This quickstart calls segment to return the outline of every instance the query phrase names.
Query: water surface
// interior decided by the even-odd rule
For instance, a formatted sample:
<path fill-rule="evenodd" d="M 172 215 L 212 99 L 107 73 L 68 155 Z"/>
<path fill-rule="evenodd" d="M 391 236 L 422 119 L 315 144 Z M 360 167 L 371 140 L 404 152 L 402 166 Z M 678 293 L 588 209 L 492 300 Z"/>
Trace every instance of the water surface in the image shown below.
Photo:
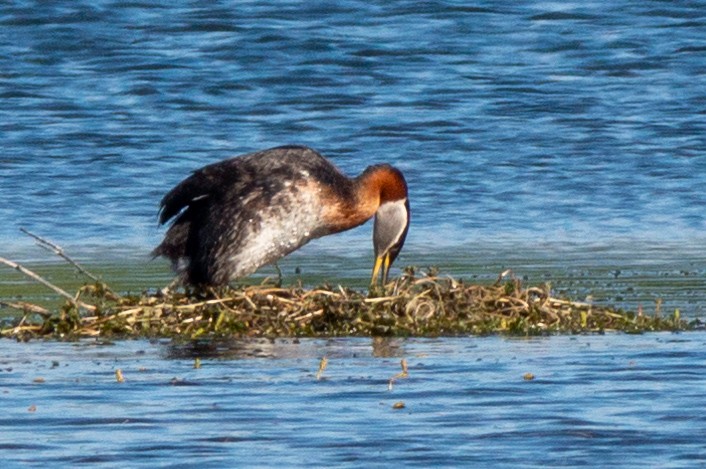
<path fill-rule="evenodd" d="M 301 2 L 139 2 L 115 0 L 38 2 L 19 0 L 0 4 L 0 256 L 21 259 L 67 289 L 84 281 L 56 266 L 17 229 L 23 226 L 60 244 L 125 292 L 161 287 L 170 277 L 165 264 L 148 263 L 148 252 L 161 238 L 155 215 L 161 195 L 195 168 L 234 155 L 287 143 L 307 144 L 320 150 L 350 176 L 381 160 L 400 166 L 408 178 L 413 217 L 408 242 L 398 264 L 439 265 L 445 273 L 490 283 L 507 267 L 529 282 L 550 282 L 558 294 L 652 312 L 659 298 L 666 314 L 679 307 L 685 315 L 698 316 L 703 310 L 706 158 L 706 9 L 700 1 L 476 2 L 342 1 L 329 5 Z M 379 341 L 364 339 L 240 342 L 185 347 L 163 342 L 129 341 L 111 345 L 0 341 L 0 448 L 5 466 L 205 466 L 481 466 L 694 467 L 706 463 L 704 334 L 564 337 L 524 340 L 493 338 Z M 287 280 L 313 284 L 326 280 L 364 288 L 371 258 L 370 225 L 313 243 L 281 264 Z M 54 297 L 12 271 L 0 271 L 0 296 L 52 302 Z M 410 376 L 387 388 L 403 357 L 409 361 Z M 314 379 L 321 356 L 331 360 L 322 380 Z M 115 382 L 116 368 L 124 370 L 125 383 Z M 202 369 L 192 368 L 195 355 L 203 359 Z"/>
<path fill-rule="evenodd" d="M 706 337 L 704 333 L 660 334 L 638 336 L 616 335 L 514 339 L 490 338 L 424 339 L 365 339 L 246 341 L 178 345 L 167 342 L 127 341 L 115 344 L 0 341 L 0 393 L 4 409 L 0 421 L 0 446 L 5 466 L 53 466 L 129 467 L 221 467 L 225 466 L 350 467 L 428 466 L 529 467 L 695 467 L 706 463 L 706 366 Z M 395 380 L 390 391 L 389 379 L 400 372 L 400 359 L 408 361 L 409 377 Z M 315 377 L 322 356 L 330 361 L 320 380 Z M 121 369 L 125 382 L 116 382 L 115 369 Z M 193 368 L 195 357 L 201 357 L 201 369 Z M 526 372 L 534 375 L 534 380 L 524 380 Z M 404 409 L 392 408 L 398 402 L 404 403 Z"/>
<path fill-rule="evenodd" d="M 142 260 L 160 238 L 155 215 L 161 195 L 196 167 L 238 154 L 287 143 L 308 144 L 320 150 L 351 176 L 374 162 L 387 161 L 401 167 L 410 182 L 413 217 L 408 246 L 409 256 L 446 247 L 477 252 L 498 243 L 511 250 L 545 243 L 548 249 L 574 241 L 582 252 L 594 245 L 628 244 L 636 256 L 648 258 L 664 244 L 677 247 L 674 257 L 685 258 L 693 248 L 703 249 L 705 221 L 706 114 L 706 11 L 702 2 L 622 1 L 489 3 L 485 2 L 344 1 L 324 6 L 299 2 L 189 2 L 61 1 L 39 7 L 33 1 L 21 0 L 0 5 L 0 233 L 6 253 L 26 253 L 31 242 L 16 233 L 21 225 L 92 256 L 115 258 L 129 253 Z M 368 227 L 317 244 L 317 250 L 369 240 Z"/>

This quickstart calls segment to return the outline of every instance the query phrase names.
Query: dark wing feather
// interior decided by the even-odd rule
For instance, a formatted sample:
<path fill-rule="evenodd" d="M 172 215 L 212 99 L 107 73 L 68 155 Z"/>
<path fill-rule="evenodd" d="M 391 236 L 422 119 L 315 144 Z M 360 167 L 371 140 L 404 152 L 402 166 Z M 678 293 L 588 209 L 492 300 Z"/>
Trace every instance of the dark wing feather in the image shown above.
<path fill-rule="evenodd" d="M 207 197 L 222 197 L 227 192 L 238 192 L 247 193 L 250 183 L 257 182 L 263 184 L 270 182 L 280 184 L 285 180 L 294 180 L 296 171 L 305 170 L 324 184 L 336 190 L 348 190 L 345 177 L 321 155 L 308 147 L 291 145 L 278 147 L 233 158 L 208 165 L 194 172 L 165 195 L 160 204 L 159 224 L 164 224 L 194 202 Z M 347 191 L 343 196 L 350 196 Z M 237 186 L 240 190 L 233 190 Z"/>
<path fill-rule="evenodd" d="M 174 217 L 184 209 L 201 199 L 220 194 L 234 181 L 238 179 L 238 168 L 240 162 L 238 158 L 235 158 L 206 166 L 194 172 L 165 195 L 160 204 L 159 224 L 163 224 Z"/>

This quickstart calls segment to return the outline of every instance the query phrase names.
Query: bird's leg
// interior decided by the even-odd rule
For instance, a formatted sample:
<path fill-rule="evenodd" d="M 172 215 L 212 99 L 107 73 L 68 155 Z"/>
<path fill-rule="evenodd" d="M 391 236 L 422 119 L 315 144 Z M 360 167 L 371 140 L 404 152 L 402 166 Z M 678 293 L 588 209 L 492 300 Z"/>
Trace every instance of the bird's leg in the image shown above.
<path fill-rule="evenodd" d="M 281 288 L 282 284 L 282 274 L 281 270 L 278 265 L 276 261 L 273 264 L 277 272 L 277 282 L 276 284 L 277 288 Z"/>
<path fill-rule="evenodd" d="M 301 267 L 297 266 L 295 269 L 295 273 L 297 277 L 297 281 L 300 288 L 302 288 L 302 276 L 301 278 L 302 272 Z"/>

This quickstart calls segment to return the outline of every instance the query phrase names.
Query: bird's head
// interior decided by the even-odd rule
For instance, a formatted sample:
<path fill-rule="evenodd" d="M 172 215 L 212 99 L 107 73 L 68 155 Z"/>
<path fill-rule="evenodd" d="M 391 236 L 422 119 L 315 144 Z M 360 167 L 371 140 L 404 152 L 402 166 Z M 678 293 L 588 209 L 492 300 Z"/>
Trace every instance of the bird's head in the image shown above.
<path fill-rule="evenodd" d="M 408 231 L 410 220 L 410 211 L 408 197 L 407 184 L 401 172 L 395 168 L 385 165 L 381 170 L 384 175 L 380 193 L 380 204 L 375 214 L 373 234 L 373 240 L 375 255 L 375 260 L 371 282 L 372 285 L 376 284 L 379 276 L 383 286 L 387 281 L 389 268 L 398 255 L 402 248 Z"/>

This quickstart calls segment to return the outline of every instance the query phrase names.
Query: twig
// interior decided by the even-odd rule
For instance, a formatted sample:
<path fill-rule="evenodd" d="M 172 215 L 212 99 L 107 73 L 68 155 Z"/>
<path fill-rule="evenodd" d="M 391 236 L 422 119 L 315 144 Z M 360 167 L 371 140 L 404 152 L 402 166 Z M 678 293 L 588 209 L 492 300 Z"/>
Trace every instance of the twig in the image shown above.
<path fill-rule="evenodd" d="M 499 275 L 494 285 L 495 286 L 499 286 L 502 280 L 509 275 L 513 276 L 513 272 L 512 269 L 507 269 L 502 272 Z"/>
<path fill-rule="evenodd" d="M 328 363 L 328 359 L 324 356 L 321 360 L 319 366 L 316 376 L 316 380 L 320 380 L 326 368 Z"/>
<path fill-rule="evenodd" d="M 397 296 L 384 296 L 386 297 L 369 298 L 365 298 L 363 301 L 366 303 L 380 303 L 389 301 L 397 299 Z"/>
<path fill-rule="evenodd" d="M 0 300 L 0 304 L 11 308 L 26 312 L 38 314 L 46 318 L 51 317 L 51 312 L 45 308 L 40 306 L 25 302 L 20 301 L 18 302 L 9 302 Z"/>
<path fill-rule="evenodd" d="M 319 309 L 319 310 L 312 312 L 307 313 L 303 315 L 292 318 L 293 321 L 298 322 L 304 321 L 320 315 L 324 313 L 324 309 Z"/>
<path fill-rule="evenodd" d="M 394 381 L 401 378 L 406 378 L 409 376 L 406 359 L 403 358 L 400 363 L 402 370 L 401 372 L 395 375 L 389 379 L 388 388 L 389 391 L 392 391 Z"/>
<path fill-rule="evenodd" d="M 199 307 L 211 305 L 227 303 L 228 302 L 233 301 L 234 298 L 230 297 L 225 298 L 219 298 L 183 305 L 177 305 L 172 308 L 178 311 L 185 311 L 194 310 Z M 154 307 L 164 307 L 168 304 L 164 303 L 160 305 L 154 305 Z"/>
<path fill-rule="evenodd" d="M 36 325 L 27 325 L 19 326 L 20 325 L 13 327 L 0 330 L 0 337 L 6 336 L 11 333 L 16 335 L 21 332 L 29 331 L 35 333 L 41 332 L 42 326 Z"/>
<path fill-rule="evenodd" d="M 68 299 L 75 307 L 81 307 L 90 311 L 95 311 L 97 307 L 77 300 L 71 295 L 59 287 L 51 283 L 32 271 L 10 260 L 0 257 L 0 262 L 16 270 L 49 288 L 58 294 Z"/>
<path fill-rule="evenodd" d="M 40 247 L 53 252 L 75 267 L 79 272 L 97 282 L 100 281 L 98 277 L 89 272 L 66 254 L 62 248 L 54 243 L 31 232 L 21 226 L 20 231 L 35 239 Z"/>
<path fill-rule="evenodd" d="M 80 273 L 94 281 L 103 283 L 103 287 L 106 292 L 112 295 L 113 299 L 119 299 L 121 296 L 116 293 L 106 284 L 101 281 L 101 279 L 89 272 L 65 253 L 62 247 L 40 236 L 33 233 L 26 229 L 21 227 L 20 231 L 35 239 L 40 247 L 53 252 L 73 266 Z"/>

